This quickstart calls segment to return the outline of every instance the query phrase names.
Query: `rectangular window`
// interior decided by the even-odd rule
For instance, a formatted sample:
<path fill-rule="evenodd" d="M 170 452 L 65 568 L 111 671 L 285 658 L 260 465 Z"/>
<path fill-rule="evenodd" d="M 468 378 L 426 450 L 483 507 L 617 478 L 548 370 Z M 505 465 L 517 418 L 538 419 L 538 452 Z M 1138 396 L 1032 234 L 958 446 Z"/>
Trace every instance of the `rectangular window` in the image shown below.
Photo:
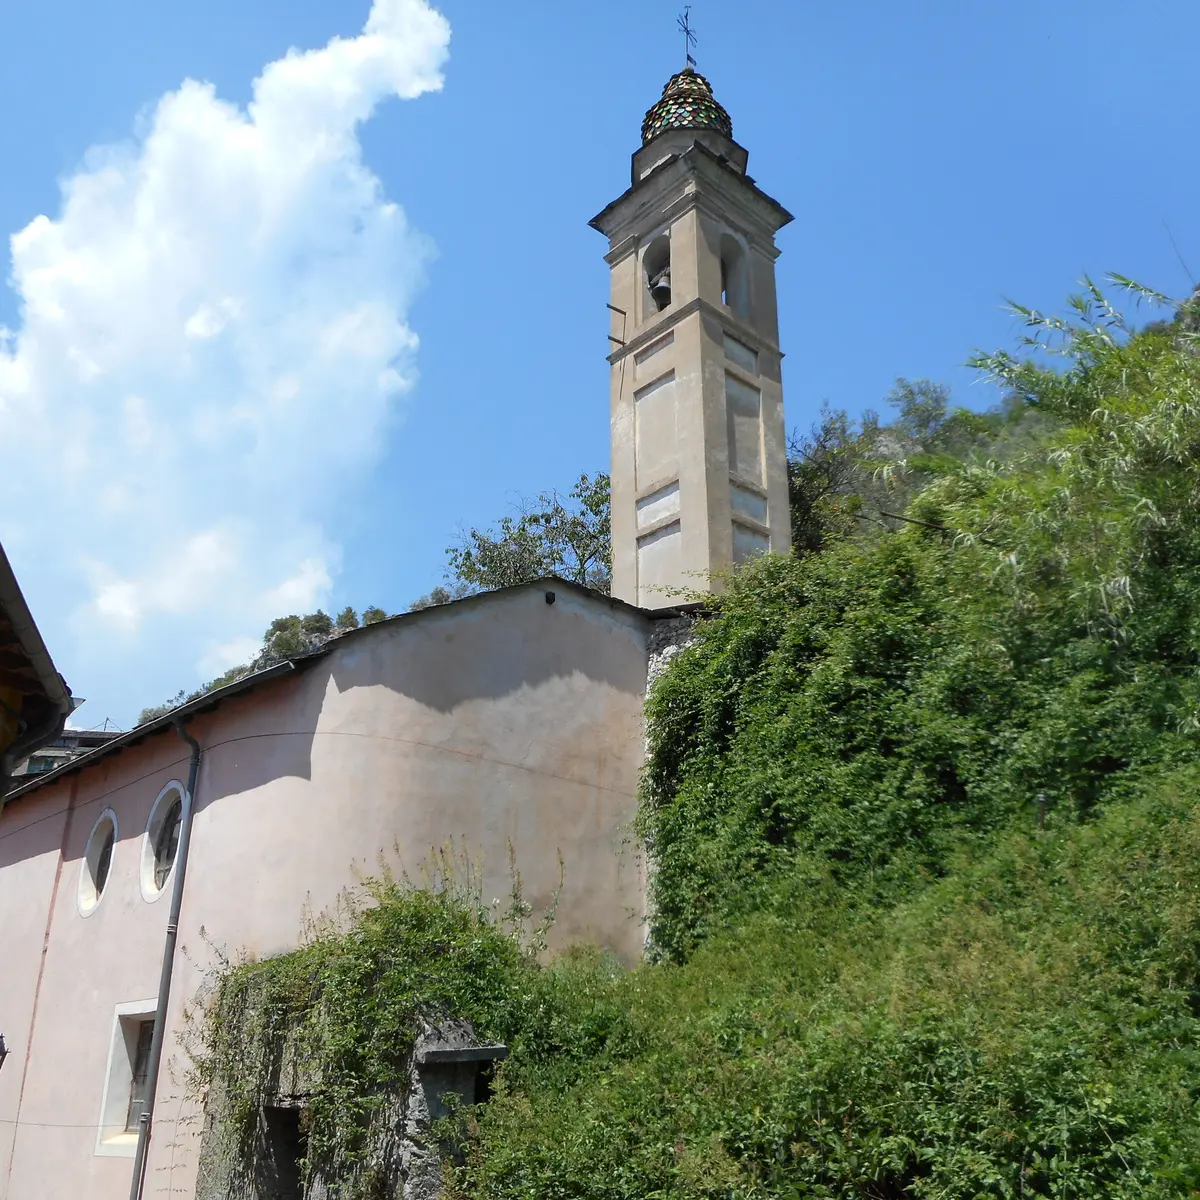
<path fill-rule="evenodd" d="M 154 1023 L 152 1019 L 138 1022 L 136 1048 L 132 1064 L 129 1100 L 125 1128 L 127 1132 L 137 1132 L 138 1123 L 146 1104 L 146 1089 L 150 1054 Z"/>
<path fill-rule="evenodd" d="M 115 1007 L 94 1153 L 98 1155 L 132 1157 L 137 1143 L 137 1126 L 146 1104 L 147 1079 L 156 1001 L 151 998 L 119 1004 Z"/>

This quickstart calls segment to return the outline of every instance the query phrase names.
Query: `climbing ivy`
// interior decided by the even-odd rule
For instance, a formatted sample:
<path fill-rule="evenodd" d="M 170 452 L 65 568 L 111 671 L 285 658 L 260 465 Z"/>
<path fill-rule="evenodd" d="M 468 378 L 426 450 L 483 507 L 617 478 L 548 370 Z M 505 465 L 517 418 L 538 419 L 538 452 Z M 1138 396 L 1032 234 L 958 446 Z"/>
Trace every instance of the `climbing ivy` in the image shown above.
<path fill-rule="evenodd" d="M 530 926 L 531 913 L 521 898 L 518 875 L 506 907 L 484 903 L 471 864 L 442 853 L 419 886 L 390 873 L 364 879 L 354 894 L 345 896 L 335 913 L 310 924 L 304 943 L 295 952 L 264 960 L 223 960 L 189 1016 L 190 1089 L 207 1104 L 212 1128 L 206 1154 L 223 1162 L 247 1195 L 260 1146 L 262 1109 L 283 1094 L 302 1097 L 306 1151 L 304 1177 L 337 1182 L 345 1200 L 371 1197 L 395 1176 L 396 1164 L 388 1158 L 389 1136 L 408 1092 L 411 1050 L 422 1020 L 465 1016 L 482 1038 L 511 1039 L 522 1024 L 527 991 L 522 982 L 534 969 L 544 929 Z"/>

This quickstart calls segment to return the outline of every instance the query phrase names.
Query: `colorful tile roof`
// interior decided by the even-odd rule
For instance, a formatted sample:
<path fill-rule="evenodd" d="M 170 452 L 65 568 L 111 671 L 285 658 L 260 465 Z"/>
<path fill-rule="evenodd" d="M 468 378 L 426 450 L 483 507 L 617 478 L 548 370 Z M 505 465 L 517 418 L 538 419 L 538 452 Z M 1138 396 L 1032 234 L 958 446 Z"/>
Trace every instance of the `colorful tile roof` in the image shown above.
<path fill-rule="evenodd" d="M 711 128 L 732 139 L 732 123 L 728 113 L 715 99 L 709 81 L 690 67 L 672 77 L 664 88 L 661 99 L 647 112 L 642 125 L 642 141 L 644 145 L 660 134 L 672 129 Z"/>

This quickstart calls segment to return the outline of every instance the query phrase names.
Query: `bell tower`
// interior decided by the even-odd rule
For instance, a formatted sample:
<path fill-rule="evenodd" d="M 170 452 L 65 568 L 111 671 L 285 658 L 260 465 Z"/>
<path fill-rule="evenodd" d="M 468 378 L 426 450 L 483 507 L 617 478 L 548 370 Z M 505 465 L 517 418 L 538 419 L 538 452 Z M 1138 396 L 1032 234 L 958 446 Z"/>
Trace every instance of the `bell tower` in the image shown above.
<path fill-rule="evenodd" d="M 705 78 L 690 67 L 672 77 L 642 123 L 642 146 L 633 154 L 631 187 L 589 223 L 609 239 L 610 299 L 613 595 L 650 609 L 678 603 L 677 589 L 708 590 L 718 585 L 713 575 L 764 551 L 785 551 L 791 546 L 775 276 L 775 233 L 793 218 L 746 174 L 748 152 L 732 139 L 732 122 Z"/>

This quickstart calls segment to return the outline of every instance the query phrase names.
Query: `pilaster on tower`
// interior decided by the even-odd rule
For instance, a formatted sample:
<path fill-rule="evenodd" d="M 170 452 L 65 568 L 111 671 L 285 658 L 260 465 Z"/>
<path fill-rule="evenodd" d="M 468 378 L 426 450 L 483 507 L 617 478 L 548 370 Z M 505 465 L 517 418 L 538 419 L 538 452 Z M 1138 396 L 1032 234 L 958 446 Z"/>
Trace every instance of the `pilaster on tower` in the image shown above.
<path fill-rule="evenodd" d="M 748 152 L 732 139 L 732 124 L 705 78 L 690 68 L 672 77 L 642 123 L 642 147 L 632 155 L 632 186 L 589 223 L 609 239 L 612 320 L 611 395 L 613 595 L 650 609 L 679 603 L 678 589 L 713 590 L 718 573 L 763 551 L 785 551 L 791 546 L 775 278 L 775 233 L 793 218 L 746 174 Z"/>

